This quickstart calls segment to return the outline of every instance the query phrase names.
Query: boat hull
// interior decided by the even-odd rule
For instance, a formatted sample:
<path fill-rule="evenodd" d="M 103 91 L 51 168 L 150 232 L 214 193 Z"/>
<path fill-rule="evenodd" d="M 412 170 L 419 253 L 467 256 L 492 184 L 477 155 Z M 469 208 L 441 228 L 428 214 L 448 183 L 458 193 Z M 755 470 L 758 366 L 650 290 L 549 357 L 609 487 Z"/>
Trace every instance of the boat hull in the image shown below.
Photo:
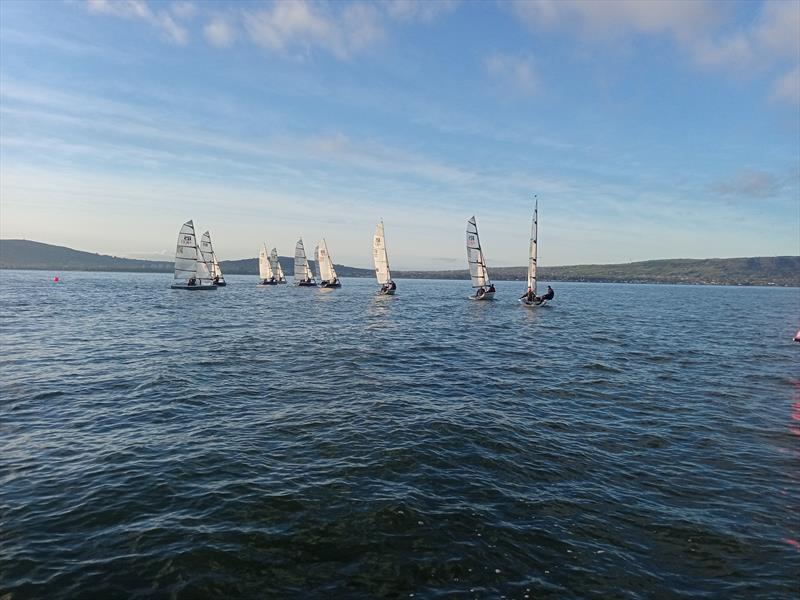
<path fill-rule="evenodd" d="M 397 290 L 384 290 L 378 292 L 378 295 L 387 296 L 391 296 L 395 295 L 396 291 Z"/>
<path fill-rule="evenodd" d="M 530 302 L 525 299 L 519 299 L 520 303 L 524 306 L 528 308 L 537 308 L 545 306 L 548 302 L 547 300 L 543 300 L 540 302 Z"/>
<path fill-rule="evenodd" d="M 341 288 L 341 283 L 339 282 L 335 282 L 333 283 L 325 281 L 323 281 L 319 284 L 321 288 L 326 288 L 330 289 L 335 288 Z"/>
<path fill-rule="evenodd" d="M 476 295 L 474 295 L 470 296 L 471 299 L 480 301 L 487 300 L 493 300 L 494 298 L 495 292 L 487 292 L 480 296 Z"/>
<path fill-rule="evenodd" d="M 206 284 L 189 286 L 188 284 L 172 284 L 170 289 L 177 289 L 194 291 L 205 290 L 212 290 L 217 289 L 217 286 L 213 284 Z"/>
<path fill-rule="evenodd" d="M 223 281 L 213 284 L 218 287 L 223 287 L 227 285 L 225 281 Z"/>
<path fill-rule="evenodd" d="M 278 281 L 269 281 L 267 282 L 261 282 L 257 284 L 256 283 L 257 287 L 264 287 L 278 285 Z"/>
<path fill-rule="evenodd" d="M 317 286 L 316 282 L 306 282 L 302 281 L 295 284 L 295 285 L 299 287 L 317 287 Z"/>

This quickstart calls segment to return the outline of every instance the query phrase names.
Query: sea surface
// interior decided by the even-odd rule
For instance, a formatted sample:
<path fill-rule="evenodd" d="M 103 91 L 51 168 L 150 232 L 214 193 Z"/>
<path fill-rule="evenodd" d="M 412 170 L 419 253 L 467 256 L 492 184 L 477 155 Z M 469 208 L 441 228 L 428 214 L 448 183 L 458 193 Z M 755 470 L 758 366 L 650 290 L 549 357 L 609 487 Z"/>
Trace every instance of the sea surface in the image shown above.
<path fill-rule="evenodd" d="M 228 287 L 210 292 L 169 290 L 170 274 L 62 273 L 59 285 L 50 281 L 55 273 L 2 271 L 0 286 L 0 598 L 554 598 L 798 598 L 800 562 L 800 345 L 791 340 L 800 323 L 800 289 L 553 283 L 557 296 L 550 306 L 532 311 L 517 304 L 521 283 L 500 282 L 495 302 L 470 302 L 467 281 L 399 281 L 397 297 L 376 297 L 374 280 L 345 279 L 343 289 L 255 288 L 256 277 L 230 276 Z"/>

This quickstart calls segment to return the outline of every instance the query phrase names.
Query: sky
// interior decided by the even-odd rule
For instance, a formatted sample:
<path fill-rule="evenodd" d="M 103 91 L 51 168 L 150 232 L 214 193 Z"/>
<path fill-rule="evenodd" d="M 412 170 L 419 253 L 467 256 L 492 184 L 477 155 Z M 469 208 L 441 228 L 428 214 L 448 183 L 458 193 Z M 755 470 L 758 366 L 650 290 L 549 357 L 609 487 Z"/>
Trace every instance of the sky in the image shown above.
<path fill-rule="evenodd" d="M 180 224 L 191 218 L 200 232 L 209 229 L 220 260 L 254 257 L 263 241 L 289 256 L 301 235 L 310 249 L 324 236 L 336 263 L 370 268 L 374 225 L 383 218 L 392 267 L 402 269 L 466 268 L 464 237 L 467 218 L 475 214 L 489 267 L 525 265 L 534 195 L 539 201 L 539 260 L 545 266 L 676 258 L 800 255 L 800 1 L 624 1 L 599 0 L 314 2 L 246 2 L 111 0 L 48 2 L 0 1 L 0 237 L 34 240 L 119 256 L 172 258 Z"/>

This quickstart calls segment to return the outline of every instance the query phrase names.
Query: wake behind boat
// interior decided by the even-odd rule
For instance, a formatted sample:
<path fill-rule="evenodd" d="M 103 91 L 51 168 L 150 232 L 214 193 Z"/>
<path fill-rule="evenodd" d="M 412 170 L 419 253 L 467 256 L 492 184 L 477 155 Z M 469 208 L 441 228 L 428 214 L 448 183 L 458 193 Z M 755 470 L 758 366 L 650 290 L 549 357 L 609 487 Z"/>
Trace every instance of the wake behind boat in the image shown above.
<path fill-rule="evenodd" d="M 388 253 L 386 247 L 383 220 L 376 227 L 373 242 L 373 256 L 375 267 L 376 278 L 380 286 L 379 295 L 395 295 L 397 285 L 392 280 L 389 266 Z"/>
<path fill-rule="evenodd" d="M 317 283 L 310 268 L 306 255 L 302 239 L 300 237 L 296 245 L 294 264 L 294 285 L 302 287 L 316 287 Z"/>
<path fill-rule="evenodd" d="M 468 220 L 466 232 L 466 245 L 468 262 L 472 283 L 472 287 L 476 289 L 476 293 L 469 297 L 474 300 L 492 300 L 496 290 L 489 277 L 483 252 L 480 243 L 476 221 L 474 216 Z"/>
<path fill-rule="evenodd" d="M 203 257 L 198 247 L 193 223 L 190 219 L 182 227 L 179 233 L 176 250 L 174 278 L 175 282 L 171 285 L 171 289 L 202 290 L 211 290 L 217 287 L 212 281 L 210 267 Z"/>

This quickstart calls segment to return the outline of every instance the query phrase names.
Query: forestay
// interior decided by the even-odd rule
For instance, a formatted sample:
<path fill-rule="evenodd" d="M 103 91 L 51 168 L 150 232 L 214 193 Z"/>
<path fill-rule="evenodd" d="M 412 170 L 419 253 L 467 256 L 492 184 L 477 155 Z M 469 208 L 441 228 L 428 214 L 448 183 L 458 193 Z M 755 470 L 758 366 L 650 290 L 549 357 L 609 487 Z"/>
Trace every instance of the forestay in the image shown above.
<path fill-rule="evenodd" d="M 466 241 L 467 255 L 471 279 L 473 288 L 481 288 L 489 285 L 490 281 L 484 257 L 480 243 L 475 216 L 468 220 L 466 232 Z"/>
<path fill-rule="evenodd" d="M 384 229 L 384 225 L 382 220 L 376 227 L 373 243 L 373 255 L 375 267 L 375 271 L 377 280 L 380 285 L 386 285 L 391 279 L 388 257 L 388 253 L 386 247 Z"/>

